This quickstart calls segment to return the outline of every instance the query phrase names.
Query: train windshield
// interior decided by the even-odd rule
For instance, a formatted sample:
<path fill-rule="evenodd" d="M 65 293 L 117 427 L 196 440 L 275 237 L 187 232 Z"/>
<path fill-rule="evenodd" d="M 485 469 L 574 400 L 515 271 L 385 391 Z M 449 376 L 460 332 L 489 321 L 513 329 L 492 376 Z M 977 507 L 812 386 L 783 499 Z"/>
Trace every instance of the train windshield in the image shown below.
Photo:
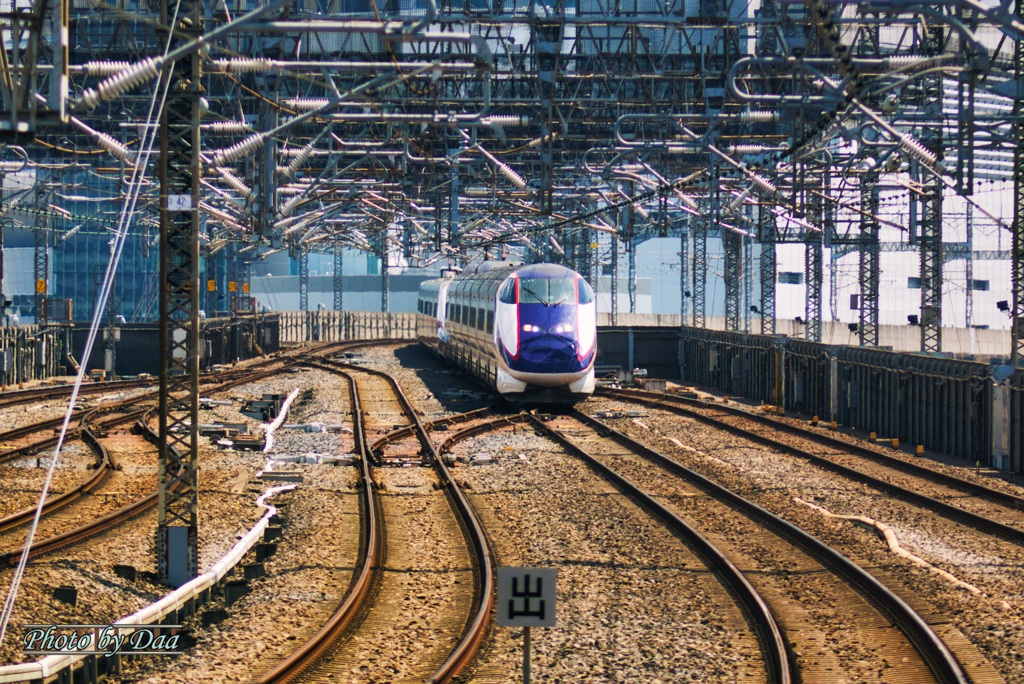
<path fill-rule="evenodd" d="M 542 304 L 550 306 L 568 302 L 576 303 L 576 287 L 575 278 L 520 278 L 520 304 Z"/>

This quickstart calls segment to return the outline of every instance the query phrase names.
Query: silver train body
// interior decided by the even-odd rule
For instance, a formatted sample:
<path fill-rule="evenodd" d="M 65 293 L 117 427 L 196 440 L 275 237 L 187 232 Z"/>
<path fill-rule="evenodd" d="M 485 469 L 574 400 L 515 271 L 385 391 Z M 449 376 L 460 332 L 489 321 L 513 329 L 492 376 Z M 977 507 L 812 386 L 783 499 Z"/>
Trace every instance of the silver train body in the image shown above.
<path fill-rule="evenodd" d="M 594 363 L 597 354 L 596 315 L 596 296 L 586 280 L 573 270 L 555 264 L 512 265 L 505 262 L 485 262 L 474 270 L 455 277 L 426 281 L 420 286 L 418 306 L 418 337 L 435 346 L 442 355 L 513 401 L 547 403 L 571 403 L 587 398 L 594 390 Z"/>

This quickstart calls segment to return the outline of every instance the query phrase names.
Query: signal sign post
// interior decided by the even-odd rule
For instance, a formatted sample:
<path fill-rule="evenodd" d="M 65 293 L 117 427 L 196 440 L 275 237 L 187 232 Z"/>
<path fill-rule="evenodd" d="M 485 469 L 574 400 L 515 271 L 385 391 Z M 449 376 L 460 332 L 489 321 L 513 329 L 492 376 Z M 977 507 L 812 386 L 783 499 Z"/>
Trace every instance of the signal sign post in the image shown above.
<path fill-rule="evenodd" d="M 530 627 L 551 627 L 556 625 L 556 591 L 557 569 L 545 568 L 500 567 L 497 574 L 497 622 L 500 627 L 524 627 L 523 684 L 530 684 Z"/>

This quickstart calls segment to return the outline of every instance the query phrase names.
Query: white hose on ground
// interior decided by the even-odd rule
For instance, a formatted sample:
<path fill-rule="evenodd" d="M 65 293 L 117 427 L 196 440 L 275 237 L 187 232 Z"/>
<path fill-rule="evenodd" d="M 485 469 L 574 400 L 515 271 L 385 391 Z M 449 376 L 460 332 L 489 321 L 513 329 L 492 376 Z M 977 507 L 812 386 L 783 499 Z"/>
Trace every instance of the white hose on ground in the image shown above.
<path fill-rule="evenodd" d="M 925 560 L 903 549 L 895 533 L 889 525 L 864 516 L 854 516 L 835 514 L 820 506 L 794 496 L 794 501 L 817 511 L 830 518 L 846 520 L 859 523 L 875 529 L 886 541 L 891 552 L 905 559 L 938 575 L 950 583 L 979 596 L 984 594 L 978 587 L 963 581 L 946 571 L 936 567 Z"/>
<path fill-rule="evenodd" d="M 280 409 L 278 416 L 269 424 L 265 427 L 265 442 L 264 453 L 269 452 L 273 447 L 273 441 L 274 433 L 284 422 L 286 418 L 291 404 L 298 395 L 300 390 L 296 387 L 289 395 L 283 403 Z"/>

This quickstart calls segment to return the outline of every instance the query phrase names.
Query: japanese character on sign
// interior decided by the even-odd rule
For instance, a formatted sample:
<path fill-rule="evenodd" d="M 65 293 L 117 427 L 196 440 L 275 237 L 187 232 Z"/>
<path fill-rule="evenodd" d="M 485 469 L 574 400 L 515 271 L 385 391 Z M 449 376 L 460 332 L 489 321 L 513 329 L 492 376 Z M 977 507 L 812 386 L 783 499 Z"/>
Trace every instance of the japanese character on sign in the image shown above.
<path fill-rule="evenodd" d="M 555 626 L 556 590 L 557 569 L 543 568 L 505 568 L 498 568 L 498 625 L 514 627 L 519 626 L 527 627 L 531 626 L 544 627 Z"/>

